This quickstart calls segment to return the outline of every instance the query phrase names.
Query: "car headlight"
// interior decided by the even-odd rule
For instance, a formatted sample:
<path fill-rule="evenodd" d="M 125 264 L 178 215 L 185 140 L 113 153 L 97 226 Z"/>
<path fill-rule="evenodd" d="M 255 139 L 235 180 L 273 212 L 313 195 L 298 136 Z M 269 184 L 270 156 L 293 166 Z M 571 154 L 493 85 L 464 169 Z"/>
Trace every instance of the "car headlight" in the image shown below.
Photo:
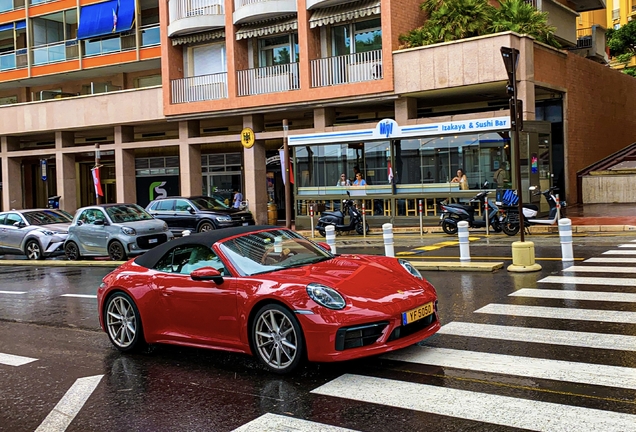
<path fill-rule="evenodd" d="M 232 220 L 230 216 L 215 216 L 216 220 L 220 222 L 231 222 Z"/>
<path fill-rule="evenodd" d="M 163 231 L 166 232 L 170 229 L 169 228 L 166 222 L 163 222 Z"/>
<path fill-rule="evenodd" d="M 136 233 L 135 229 L 128 227 L 122 227 L 121 229 L 124 234 L 129 235 L 136 235 Z"/>
<path fill-rule="evenodd" d="M 306 288 L 308 294 L 310 298 L 320 305 L 330 309 L 339 310 L 344 308 L 346 304 L 344 298 L 335 289 L 316 283 L 309 283 Z"/>
<path fill-rule="evenodd" d="M 57 234 L 56 232 L 48 230 L 41 230 L 42 233 L 47 236 L 52 236 Z"/>
<path fill-rule="evenodd" d="M 402 267 L 415 277 L 421 280 L 423 280 L 423 278 L 421 274 L 409 261 L 402 259 L 398 259 L 398 261 L 402 266 Z"/>

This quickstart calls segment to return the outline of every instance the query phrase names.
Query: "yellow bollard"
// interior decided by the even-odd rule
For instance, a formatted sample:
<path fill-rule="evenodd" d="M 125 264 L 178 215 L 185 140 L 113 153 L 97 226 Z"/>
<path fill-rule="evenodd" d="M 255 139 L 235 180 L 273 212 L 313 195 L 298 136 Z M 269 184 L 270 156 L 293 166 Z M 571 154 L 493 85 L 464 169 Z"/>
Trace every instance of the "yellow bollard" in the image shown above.
<path fill-rule="evenodd" d="M 542 269 L 541 265 L 535 263 L 534 243 L 529 241 L 519 242 L 512 242 L 512 255 L 513 263 L 507 267 L 507 270 L 511 272 L 529 272 L 538 271 Z"/>

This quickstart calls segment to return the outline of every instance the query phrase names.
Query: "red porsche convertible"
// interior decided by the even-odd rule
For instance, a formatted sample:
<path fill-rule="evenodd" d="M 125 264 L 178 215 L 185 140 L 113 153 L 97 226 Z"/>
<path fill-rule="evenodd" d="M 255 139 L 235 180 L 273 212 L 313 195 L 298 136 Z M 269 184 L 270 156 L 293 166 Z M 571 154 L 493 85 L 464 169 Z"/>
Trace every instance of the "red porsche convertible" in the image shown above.
<path fill-rule="evenodd" d="M 317 244 L 293 231 L 277 227 L 248 227 L 231 228 L 186 236 L 158 246 L 141 256 L 127 262 L 105 277 L 98 291 L 100 323 L 114 345 L 123 352 L 139 349 L 147 344 L 162 343 L 216 349 L 253 354 L 272 372 L 285 373 L 294 370 L 303 359 L 318 362 L 340 361 L 374 355 L 406 347 L 430 336 L 439 330 L 436 291 L 408 261 L 389 257 L 364 255 L 332 255 L 325 244 Z"/>

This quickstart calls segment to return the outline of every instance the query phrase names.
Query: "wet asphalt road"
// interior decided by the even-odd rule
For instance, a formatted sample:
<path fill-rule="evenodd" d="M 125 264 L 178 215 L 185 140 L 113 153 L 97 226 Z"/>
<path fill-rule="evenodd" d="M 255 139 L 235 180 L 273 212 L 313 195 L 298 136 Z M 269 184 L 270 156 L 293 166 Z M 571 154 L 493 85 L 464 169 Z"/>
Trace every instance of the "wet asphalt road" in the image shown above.
<path fill-rule="evenodd" d="M 248 356 L 203 350 L 162 346 L 145 355 L 123 355 L 116 351 L 99 328 L 95 298 L 65 297 L 64 293 L 93 295 L 108 269 L 92 268 L 0 267 L 0 353 L 30 357 L 38 360 L 21 366 L 0 365 L 0 431 L 35 431 L 79 378 L 104 375 L 68 427 L 67 431 L 232 431 L 268 413 L 290 416 L 318 423 L 363 431 L 476 430 L 490 431 L 519 430 L 506 420 L 496 420 L 506 414 L 480 410 L 486 421 L 476 420 L 459 408 L 452 415 L 410 404 L 438 388 L 476 393 L 485 401 L 491 396 L 506 396 L 523 403 L 547 403 L 537 407 L 547 413 L 553 406 L 566 417 L 573 407 L 602 410 L 598 417 L 605 418 L 607 413 L 636 415 L 636 359 L 636 345 L 624 349 L 600 348 L 444 334 L 439 334 L 421 343 L 425 347 L 514 356 L 521 369 L 526 369 L 516 356 L 623 368 L 615 380 L 629 384 L 613 384 L 600 369 L 598 382 L 591 373 L 586 382 L 574 382 L 548 375 L 527 376 L 526 372 L 473 370 L 468 366 L 443 366 L 377 358 L 337 364 L 309 364 L 291 376 L 281 377 L 270 374 Z M 493 273 L 427 272 L 423 275 L 437 287 L 442 324 L 460 322 L 594 333 L 600 341 L 604 335 L 636 336 L 636 319 L 611 323 L 597 320 L 539 318 L 474 312 L 493 304 L 635 313 L 636 302 L 575 300 L 508 296 L 523 288 L 549 288 L 555 290 L 636 293 L 636 284 L 612 288 L 606 284 L 548 284 L 537 282 L 548 276 L 564 275 L 558 241 L 556 236 L 531 236 L 542 272 L 517 274 L 501 270 Z M 381 383 L 389 389 L 403 383 L 421 386 L 415 394 L 400 390 L 393 401 L 362 401 L 346 391 L 333 397 L 316 390 L 344 376 L 387 379 Z M 409 253 L 414 259 L 459 256 L 456 244 L 425 251 L 416 249 L 449 241 L 447 236 L 432 236 L 421 240 L 415 236 L 396 236 L 396 252 Z M 598 257 L 635 237 L 616 235 L 575 237 L 575 265 L 581 265 L 583 258 Z M 474 258 L 510 258 L 510 239 L 475 233 L 470 251 Z M 380 254 L 384 251 L 380 238 L 358 239 L 339 238 L 339 252 Z M 621 422 L 595 430 L 618 431 L 630 430 Z M 608 278 L 616 277 L 616 271 L 582 276 Z M 511 423 L 529 430 L 528 423 Z M 634 280 L 634 274 L 617 275 Z M 543 430 L 559 430 L 554 424 Z M 260 426 L 253 430 L 275 430 Z"/>

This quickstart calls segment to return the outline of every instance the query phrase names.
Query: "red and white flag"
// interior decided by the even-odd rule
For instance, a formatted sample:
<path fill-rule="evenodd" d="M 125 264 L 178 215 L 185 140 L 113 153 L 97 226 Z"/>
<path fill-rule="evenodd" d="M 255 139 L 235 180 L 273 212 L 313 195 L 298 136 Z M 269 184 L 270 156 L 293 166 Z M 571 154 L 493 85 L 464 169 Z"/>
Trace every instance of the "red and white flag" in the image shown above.
<path fill-rule="evenodd" d="M 392 162 L 388 161 L 388 181 L 390 185 L 393 181 L 393 172 L 392 168 L 391 163 Z"/>
<path fill-rule="evenodd" d="M 98 167 L 91 169 L 92 173 L 95 190 L 96 195 L 100 196 L 104 196 L 101 185 L 100 175 L 99 171 L 99 167 Z"/>

